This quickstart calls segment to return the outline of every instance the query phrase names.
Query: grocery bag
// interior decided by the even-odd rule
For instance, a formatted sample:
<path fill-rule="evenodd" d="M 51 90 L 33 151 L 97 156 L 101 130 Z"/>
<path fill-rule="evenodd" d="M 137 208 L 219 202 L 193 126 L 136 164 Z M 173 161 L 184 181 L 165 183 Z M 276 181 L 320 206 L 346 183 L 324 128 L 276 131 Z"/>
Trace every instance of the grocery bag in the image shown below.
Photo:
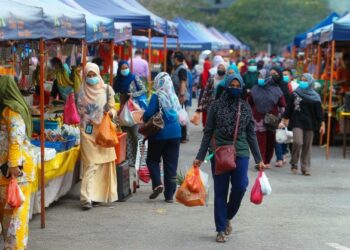
<path fill-rule="evenodd" d="M 178 114 L 179 120 L 181 126 L 186 126 L 188 122 L 188 114 L 185 108 L 186 107 L 182 107 L 182 108 L 179 112 Z"/>
<path fill-rule="evenodd" d="M 262 203 L 263 199 L 263 194 L 261 189 L 260 178 L 262 175 L 263 171 L 260 171 L 258 176 L 255 181 L 254 185 L 251 191 L 250 201 L 255 204 L 258 205 Z"/>
<path fill-rule="evenodd" d="M 95 142 L 99 145 L 106 148 L 113 147 L 114 147 L 118 144 L 118 140 L 116 126 L 112 121 L 108 113 L 105 113 L 97 132 Z"/>
<path fill-rule="evenodd" d="M 259 179 L 261 187 L 261 192 L 262 190 L 263 195 L 270 195 L 272 193 L 272 189 L 268 179 L 265 173 L 263 172 L 262 171 L 262 175 Z"/>
<path fill-rule="evenodd" d="M 125 104 L 123 107 L 121 112 L 119 116 L 120 125 L 123 126 L 128 127 L 132 127 L 138 124 L 141 124 L 144 111 L 134 102 L 130 99 L 125 103 Z"/>
<path fill-rule="evenodd" d="M 79 124 L 80 122 L 80 118 L 76 107 L 74 95 L 73 93 L 67 96 L 66 103 L 64 107 L 64 113 L 63 115 L 65 124 L 70 125 Z"/>
<path fill-rule="evenodd" d="M 195 112 L 195 113 L 192 117 L 190 121 L 191 123 L 197 126 L 200 124 L 200 114 L 199 112 Z"/>
<path fill-rule="evenodd" d="M 18 184 L 16 179 L 15 178 L 11 178 L 8 188 L 7 193 L 7 204 L 11 206 L 13 208 L 18 208 L 22 205 L 25 200 L 24 194 L 23 193 Z"/>

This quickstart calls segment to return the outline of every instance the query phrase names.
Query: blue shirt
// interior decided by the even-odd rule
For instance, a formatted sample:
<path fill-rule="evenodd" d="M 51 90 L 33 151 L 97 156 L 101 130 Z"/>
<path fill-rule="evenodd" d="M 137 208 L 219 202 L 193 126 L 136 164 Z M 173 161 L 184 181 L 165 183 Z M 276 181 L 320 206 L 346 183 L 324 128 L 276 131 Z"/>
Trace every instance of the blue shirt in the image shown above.
<path fill-rule="evenodd" d="M 169 113 L 164 110 L 163 111 L 164 128 L 155 135 L 151 137 L 150 138 L 150 139 L 161 140 L 174 139 L 181 138 L 181 129 L 180 124 L 178 118 L 170 115 L 166 115 Z M 144 123 L 145 122 L 147 122 L 153 115 L 159 111 L 158 95 L 154 94 L 153 94 L 149 103 L 148 107 L 143 116 Z M 177 112 L 174 110 L 170 110 L 173 114 Z"/>

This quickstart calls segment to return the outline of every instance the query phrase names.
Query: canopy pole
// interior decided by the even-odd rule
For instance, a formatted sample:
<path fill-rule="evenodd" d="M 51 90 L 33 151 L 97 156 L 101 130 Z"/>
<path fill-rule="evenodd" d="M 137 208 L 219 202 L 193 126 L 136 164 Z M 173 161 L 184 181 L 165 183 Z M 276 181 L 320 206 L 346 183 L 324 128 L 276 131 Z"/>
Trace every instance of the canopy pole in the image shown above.
<path fill-rule="evenodd" d="M 327 140 L 326 155 L 326 159 L 328 160 L 330 156 L 330 138 L 331 126 L 332 108 L 332 95 L 333 83 L 334 65 L 335 47 L 335 42 L 333 39 L 332 43 L 331 62 L 331 74 L 329 92 L 328 111 L 328 116 L 327 135 Z"/>
<path fill-rule="evenodd" d="M 129 50 L 130 60 L 130 70 L 133 74 L 133 52 L 132 54 L 133 50 L 133 45 L 131 40 L 130 42 Z"/>
<path fill-rule="evenodd" d="M 327 99 L 327 93 L 328 83 L 329 79 L 328 81 L 328 76 L 330 60 L 330 52 L 331 54 L 330 45 L 332 44 L 330 44 L 326 47 L 328 47 L 326 53 L 326 62 L 325 69 L 326 77 L 324 81 L 324 87 L 323 92 L 324 90 L 323 97 L 323 103 L 325 106 Z"/>
<path fill-rule="evenodd" d="M 296 58 L 296 46 L 294 46 L 296 45 L 292 46 L 292 59 L 295 60 Z"/>
<path fill-rule="evenodd" d="M 308 64 L 309 50 L 308 46 L 306 46 L 305 51 L 305 63 L 303 71 L 305 73 L 307 73 L 308 69 Z"/>
<path fill-rule="evenodd" d="M 121 43 L 118 47 L 118 59 L 121 60 L 122 60 L 122 47 Z"/>
<path fill-rule="evenodd" d="M 41 163 L 41 215 L 41 228 L 45 228 L 45 163 L 44 159 L 45 155 L 45 143 L 44 122 L 44 94 L 45 96 L 44 89 L 44 40 L 40 39 L 39 49 L 40 51 L 40 84 L 40 141 Z"/>
<path fill-rule="evenodd" d="M 149 66 L 148 81 L 148 91 L 150 95 L 151 93 L 152 87 L 151 70 L 151 57 L 152 53 L 151 48 L 151 29 L 148 29 L 148 62 Z"/>
<path fill-rule="evenodd" d="M 113 84 L 113 78 L 114 62 L 114 39 L 112 39 L 110 43 L 110 63 L 111 61 L 110 68 L 110 76 L 109 78 L 110 82 L 109 80 L 111 87 Z"/>
<path fill-rule="evenodd" d="M 82 58 L 83 70 L 85 69 L 87 61 L 87 46 L 85 40 L 83 40 L 82 43 Z"/>
<path fill-rule="evenodd" d="M 320 66 L 321 60 L 321 46 L 322 45 L 318 44 L 317 53 L 317 63 L 316 74 L 316 78 L 319 79 L 320 79 L 320 75 L 321 65 Z"/>
<path fill-rule="evenodd" d="M 163 52 L 164 54 L 163 71 L 163 72 L 167 72 L 167 36 L 164 36 L 164 42 L 163 47 L 164 45 L 163 49 L 164 48 Z"/>

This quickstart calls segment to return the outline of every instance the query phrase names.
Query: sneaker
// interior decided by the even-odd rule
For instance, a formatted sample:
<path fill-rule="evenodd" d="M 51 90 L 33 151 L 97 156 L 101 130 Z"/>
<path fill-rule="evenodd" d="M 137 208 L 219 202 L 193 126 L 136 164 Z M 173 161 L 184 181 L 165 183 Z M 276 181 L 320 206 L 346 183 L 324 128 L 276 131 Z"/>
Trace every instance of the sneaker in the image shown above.
<path fill-rule="evenodd" d="M 84 211 L 89 210 L 93 207 L 91 202 L 86 202 L 81 205 L 83 211 L 84 210 L 86 210 Z"/>
<path fill-rule="evenodd" d="M 156 187 L 153 191 L 153 192 L 149 197 L 149 199 L 156 199 L 163 191 L 163 186 L 160 186 Z"/>
<path fill-rule="evenodd" d="M 172 200 L 165 200 L 166 203 L 174 203 L 174 200 L 170 199 Z"/>
<path fill-rule="evenodd" d="M 231 234 L 233 229 L 232 228 L 231 221 L 229 220 L 228 219 L 226 229 L 224 233 L 225 233 L 226 237 L 227 236 Z"/>
<path fill-rule="evenodd" d="M 224 233 L 225 232 L 218 232 L 217 236 L 216 237 L 216 242 L 221 243 L 225 243 L 226 241 L 226 237 Z"/>

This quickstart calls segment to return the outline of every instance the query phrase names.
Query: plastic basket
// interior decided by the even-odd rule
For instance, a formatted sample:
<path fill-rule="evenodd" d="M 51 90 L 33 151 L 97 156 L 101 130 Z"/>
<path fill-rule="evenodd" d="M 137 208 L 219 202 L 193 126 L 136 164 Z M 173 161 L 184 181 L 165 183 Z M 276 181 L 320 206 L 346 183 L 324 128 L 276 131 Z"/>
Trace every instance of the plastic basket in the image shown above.
<path fill-rule="evenodd" d="M 72 148 L 76 145 L 76 137 L 74 136 L 68 136 L 66 139 L 66 150 L 70 150 Z"/>
<path fill-rule="evenodd" d="M 117 133 L 119 143 L 115 146 L 115 150 L 116 154 L 117 157 L 116 162 L 117 165 L 121 163 L 126 160 L 126 155 L 127 137 L 127 133 Z"/>
<path fill-rule="evenodd" d="M 62 152 L 66 150 L 66 142 L 55 142 L 45 141 L 45 148 L 51 148 L 55 149 L 57 153 Z M 40 147 L 40 140 L 32 140 L 31 143 L 36 146 L 39 147 Z"/>
<path fill-rule="evenodd" d="M 51 121 L 45 120 L 44 124 L 44 128 L 47 129 L 54 130 L 58 128 L 59 124 L 57 121 Z M 33 130 L 35 133 L 40 134 L 40 120 L 38 119 L 34 119 L 33 122 Z"/>

